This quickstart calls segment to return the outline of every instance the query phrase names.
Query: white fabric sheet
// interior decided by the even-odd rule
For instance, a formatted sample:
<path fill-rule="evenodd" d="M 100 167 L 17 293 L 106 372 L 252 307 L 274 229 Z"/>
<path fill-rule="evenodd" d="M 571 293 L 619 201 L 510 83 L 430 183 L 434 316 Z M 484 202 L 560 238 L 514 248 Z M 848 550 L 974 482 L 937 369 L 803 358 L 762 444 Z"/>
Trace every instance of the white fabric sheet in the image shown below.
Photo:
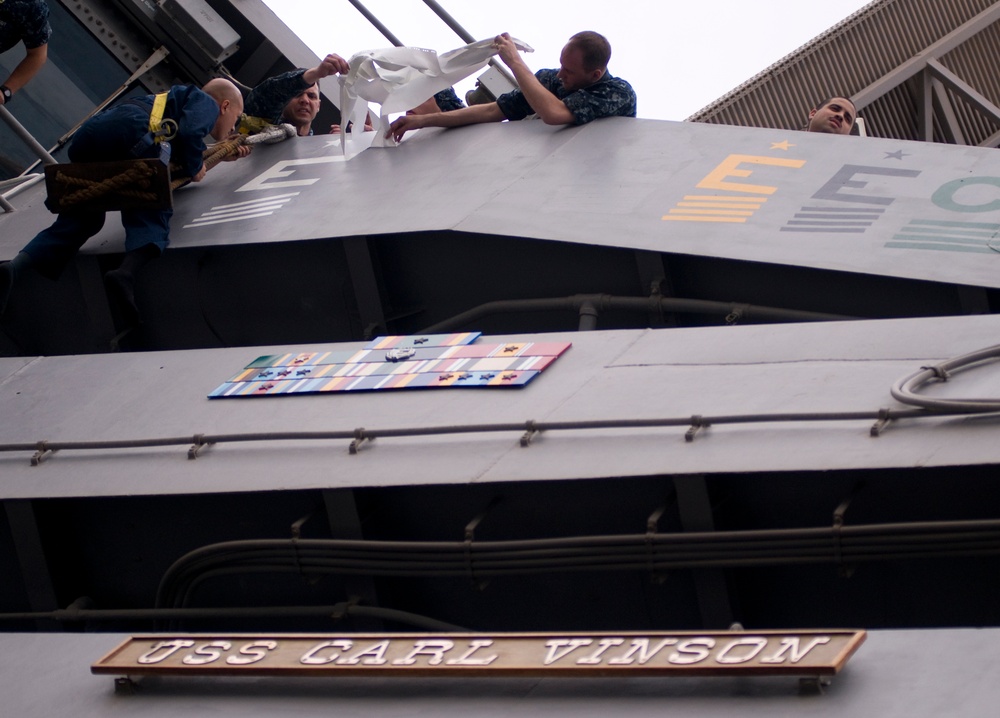
<path fill-rule="evenodd" d="M 381 106 L 378 125 L 371 146 L 394 146 L 396 141 L 386 137 L 389 127 L 389 116 L 416 107 L 440 91 L 452 86 L 485 66 L 496 51 L 493 38 L 475 42 L 439 55 L 434 50 L 406 47 L 395 47 L 359 52 L 350 58 L 350 72 L 339 78 L 341 87 L 340 107 L 345 128 L 348 120 L 353 123 L 352 132 L 362 132 L 371 101 Z M 533 52 L 532 48 L 521 40 L 513 39 L 515 46 L 523 52 Z M 346 151 L 346 137 L 342 137 L 342 148 Z"/>

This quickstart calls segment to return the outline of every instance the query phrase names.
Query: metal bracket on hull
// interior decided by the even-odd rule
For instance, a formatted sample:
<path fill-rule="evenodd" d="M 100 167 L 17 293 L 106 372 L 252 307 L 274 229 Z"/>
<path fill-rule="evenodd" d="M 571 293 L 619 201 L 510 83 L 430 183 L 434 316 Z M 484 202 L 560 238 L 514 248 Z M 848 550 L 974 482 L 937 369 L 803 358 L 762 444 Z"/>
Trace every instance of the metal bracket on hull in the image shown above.
<path fill-rule="evenodd" d="M 685 442 L 693 442 L 698 431 L 702 429 L 706 429 L 711 426 L 710 422 L 705 421 L 702 415 L 693 415 L 691 418 L 691 425 L 685 434 Z"/>
<path fill-rule="evenodd" d="M 870 430 L 870 435 L 877 438 L 887 427 L 892 418 L 889 408 L 880 408 L 877 420 Z"/>
<path fill-rule="evenodd" d="M 45 460 L 54 454 L 54 450 L 48 448 L 46 441 L 40 441 L 37 445 L 37 452 L 30 458 L 30 466 L 38 466 Z"/>
<path fill-rule="evenodd" d="M 838 567 L 839 575 L 843 578 L 849 578 L 855 570 L 855 566 L 844 562 L 842 540 L 842 529 L 846 520 L 846 513 L 853 500 L 865 487 L 865 481 L 859 481 L 854 486 L 850 495 L 841 502 L 834 510 L 832 526 L 834 541 L 833 545 L 836 563 Z"/>
<path fill-rule="evenodd" d="M 825 693 L 826 688 L 830 686 L 833 680 L 826 676 L 815 676 L 813 677 L 804 677 L 799 679 L 799 691 L 800 695 L 821 695 Z"/>
<path fill-rule="evenodd" d="M 212 446 L 213 442 L 208 442 L 204 441 L 204 434 L 199 434 L 194 437 L 195 443 L 189 448 L 187 456 L 189 460 L 193 460 L 197 459 L 201 451 L 206 448 Z"/>
<path fill-rule="evenodd" d="M 374 441 L 375 437 L 367 435 L 363 426 L 355 429 L 354 433 L 355 437 L 349 445 L 349 452 L 352 456 L 359 452 L 364 441 Z"/>
<path fill-rule="evenodd" d="M 520 439 L 520 447 L 527 447 L 531 445 L 532 440 L 536 434 L 541 432 L 536 428 L 534 420 L 530 420 L 526 422 L 526 430 Z"/>
<path fill-rule="evenodd" d="M 475 531 L 479 525 L 493 508 L 501 501 L 501 497 L 495 495 L 482 512 L 470 520 L 464 530 L 464 552 L 468 576 L 473 586 L 478 590 L 482 590 L 489 584 L 489 579 L 478 578 L 475 571 L 474 560 L 472 554 L 472 548 L 475 537 Z"/>
<path fill-rule="evenodd" d="M 122 696 L 130 696 L 135 694 L 137 690 L 140 677 L 133 678 L 129 676 L 122 676 L 114 679 L 114 694 Z"/>

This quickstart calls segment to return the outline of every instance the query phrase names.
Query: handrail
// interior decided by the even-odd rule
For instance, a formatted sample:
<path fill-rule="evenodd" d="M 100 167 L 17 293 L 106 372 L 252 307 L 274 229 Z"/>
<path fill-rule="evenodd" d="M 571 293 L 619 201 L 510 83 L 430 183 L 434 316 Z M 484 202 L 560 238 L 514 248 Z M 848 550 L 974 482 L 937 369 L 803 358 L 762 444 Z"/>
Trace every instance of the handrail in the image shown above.
<path fill-rule="evenodd" d="M 467 31 L 438 3 L 433 0 L 424 0 L 425 4 L 451 29 L 466 43 L 476 42 L 476 38 Z M 401 47 L 404 43 L 394 34 L 359 0 L 348 0 L 384 37 L 386 37 L 395 47 Z M 518 85 L 516 80 L 507 68 L 494 58 L 490 58 L 489 64 L 505 77 L 515 89 Z"/>
<path fill-rule="evenodd" d="M 13 196 L 44 179 L 44 175 L 35 173 L 25 174 L 6 180 L 0 181 L 0 208 L 5 212 L 10 212 L 16 209 L 7 199 Z"/>
<path fill-rule="evenodd" d="M 25 144 L 42 160 L 44 164 L 56 164 L 57 161 L 11 113 L 6 107 L 0 105 L 0 116 L 12 129 Z"/>
<path fill-rule="evenodd" d="M 12 114 L 5 106 L 0 105 L 0 117 L 10 126 L 13 131 L 35 154 L 45 164 L 54 164 L 58 162 L 51 155 Z M 9 193 L 0 193 L 0 209 L 4 212 L 11 212 L 16 209 L 7 199 Z M 1 191 L 4 185 L 0 185 Z M 20 186 L 15 189 L 20 190 Z"/>

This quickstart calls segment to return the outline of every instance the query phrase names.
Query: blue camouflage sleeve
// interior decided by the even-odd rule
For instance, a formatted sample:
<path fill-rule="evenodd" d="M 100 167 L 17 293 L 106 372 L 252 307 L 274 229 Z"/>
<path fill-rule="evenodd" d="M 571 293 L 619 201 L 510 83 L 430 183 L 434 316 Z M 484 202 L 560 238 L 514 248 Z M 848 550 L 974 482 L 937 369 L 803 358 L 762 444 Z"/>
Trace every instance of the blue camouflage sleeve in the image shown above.
<path fill-rule="evenodd" d="M 448 112 L 464 108 L 465 104 L 461 101 L 452 87 L 450 87 L 435 94 L 434 98 L 441 112 Z"/>
<path fill-rule="evenodd" d="M 299 69 L 266 79 L 257 85 L 246 97 L 244 111 L 249 116 L 261 118 L 273 124 L 279 124 L 284 109 L 289 101 L 309 87 L 302 78 L 305 69 Z"/>
<path fill-rule="evenodd" d="M 562 98 L 567 107 L 575 117 L 576 124 L 581 125 L 599 118 L 615 116 L 636 117 L 636 95 L 628 83 L 618 78 L 609 77 L 589 87 L 574 91 Z"/>
<path fill-rule="evenodd" d="M 7 27 L 0 38 L 0 51 L 5 51 L 20 41 L 24 42 L 26 48 L 31 49 L 47 44 L 52 32 L 51 26 L 49 22 L 49 9 L 44 0 L 7 0 L 3 3 L 4 9 L 2 20 L 6 19 Z M 0 30 L 4 29 L 4 23 L 0 21 Z"/>
<path fill-rule="evenodd" d="M 562 100 L 574 117 L 574 124 L 581 125 L 603 117 L 615 116 L 636 117 L 636 96 L 631 86 L 624 80 L 607 75 L 591 86 L 566 94 L 558 77 L 558 71 L 553 69 L 544 69 L 536 72 L 535 76 L 543 86 Z M 497 103 L 504 115 L 510 120 L 520 120 L 535 112 L 519 89 L 498 97 Z"/>
<path fill-rule="evenodd" d="M 497 98 L 497 105 L 508 120 L 516 121 L 536 113 L 518 88 Z M 535 76 L 544 87 L 555 94 L 554 86 L 558 85 L 557 71 L 549 69 L 542 69 L 535 73 Z"/>

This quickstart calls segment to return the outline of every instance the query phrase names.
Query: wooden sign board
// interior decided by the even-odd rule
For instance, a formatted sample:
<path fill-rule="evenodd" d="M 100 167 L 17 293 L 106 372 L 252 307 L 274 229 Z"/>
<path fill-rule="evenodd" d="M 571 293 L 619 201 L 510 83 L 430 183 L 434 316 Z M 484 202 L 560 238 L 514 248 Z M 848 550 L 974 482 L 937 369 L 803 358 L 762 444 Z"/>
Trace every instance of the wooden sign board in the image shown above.
<path fill-rule="evenodd" d="M 813 631 L 618 633 L 437 634 L 251 635 L 246 634 L 146 635 L 131 637 L 93 665 L 91 673 L 121 676 L 162 675 L 187 676 L 417 676 L 736 676 L 831 676 L 837 674 L 865 639 L 864 630 Z"/>
<path fill-rule="evenodd" d="M 115 211 L 126 209 L 162 210 L 172 208 L 172 189 L 169 169 L 157 158 L 102 162 L 86 162 L 49 165 L 44 168 L 47 192 L 46 207 L 52 212 L 57 213 L 72 210 Z"/>

